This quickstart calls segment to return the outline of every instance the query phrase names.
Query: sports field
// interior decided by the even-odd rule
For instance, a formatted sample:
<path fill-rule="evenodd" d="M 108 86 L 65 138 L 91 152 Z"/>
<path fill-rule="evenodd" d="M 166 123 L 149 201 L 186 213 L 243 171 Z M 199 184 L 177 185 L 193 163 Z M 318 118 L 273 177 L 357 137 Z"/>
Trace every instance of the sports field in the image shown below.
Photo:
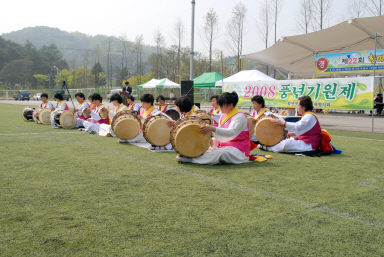
<path fill-rule="evenodd" d="M 320 157 L 304 157 L 272 153 L 273 159 L 266 162 L 235 165 L 201 166 L 176 163 L 176 153 L 153 153 L 148 150 L 125 144 L 119 144 L 117 139 L 85 134 L 76 130 L 55 130 L 47 126 L 24 122 L 21 117 L 22 106 L 0 104 L 0 256 L 384 256 L 384 135 L 374 135 L 367 133 L 332 131 L 334 145 L 343 150 L 343 154 Z"/>

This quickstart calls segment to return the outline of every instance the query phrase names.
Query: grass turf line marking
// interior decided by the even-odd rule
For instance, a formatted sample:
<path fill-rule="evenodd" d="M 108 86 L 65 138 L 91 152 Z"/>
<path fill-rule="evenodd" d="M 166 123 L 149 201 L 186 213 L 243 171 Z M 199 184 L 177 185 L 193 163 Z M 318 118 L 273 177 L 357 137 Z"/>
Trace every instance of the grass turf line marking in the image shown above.
<path fill-rule="evenodd" d="M 73 131 L 69 131 L 67 132 L 39 132 L 33 133 L 35 132 L 25 133 L 12 133 L 0 134 L 0 136 L 15 136 L 32 135 L 38 135 L 55 134 L 73 134 L 78 132 Z"/>
<path fill-rule="evenodd" d="M 332 137 L 338 137 L 351 138 L 364 140 L 379 141 L 384 141 L 383 139 L 375 139 L 371 138 L 359 137 L 348 136 L 336 135 L 332 135 Z"/>
<path fill-rule="evenodd" d="M 245 192 L 265 197 L 270 199 L 282 201 L 288 203 L 293 203 L 293 204 L 319 212 L 358 222 L 371 226 L 375 227 L 384 228 L 384 223 L 379 221 L 372 220 L 345 212 L 342 212 L 316 203 L 312 203 L 289 197 L 273 193 L 268 192 L 263 190 L 253 188 L 239 184 L 216 178 L 192 172 L 179 168 L 175 168 L 162 164 L 144 160 L 134 158 L 128 155 L 125 155 L 120 152 L 113 151 L 108 149 L 99 149 L 90 147 L 86 145 L 80 143 L 76 140 L 75 144 L 83 146 L 88 148 L 92 150 L 98 151 L 103 153 L 107 153 L 114 156 L 114 157 L 119 155 L 127 159 L 131 159 L 131 160 L 145 164 L 149 166 L 160 168 L 166 172 L 167 170 L 199 179 L 208 182 L 220 185 L 224 187 L 235 189 Z"/>

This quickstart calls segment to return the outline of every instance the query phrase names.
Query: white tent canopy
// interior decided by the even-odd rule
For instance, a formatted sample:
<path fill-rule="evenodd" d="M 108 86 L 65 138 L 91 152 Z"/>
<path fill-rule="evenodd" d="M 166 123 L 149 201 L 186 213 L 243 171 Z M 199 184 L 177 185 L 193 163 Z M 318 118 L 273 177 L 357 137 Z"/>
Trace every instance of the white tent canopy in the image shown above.
<path fill-rule="evenodd" d="M 373 50 L 375 47 L 375 34 L 384 35 L 384 16 L 377 16 L 379 17 L 358 18 L 348 21 L 343 22 L 332 27 L 319 31 L 307 34 L 285 37 L 272 46 L 262 51 L 243 56 L 247 59 L 253 59 L 286 71 L 293 74 L 312 75 L 315 71 L 315 55 L 340 52 L 350 52 L 368 50 Z M 384 49 L 384 38 L 377 38 L 377 49 Z"/>
<path fill-rule="evenodd" d="M 178 84 L 172 81 L 167 78 L 162 79 L 159 83 L 158 83 L 156 87 L 159 88 L 180 88 L 180 84 Z"/>
<path fill-rule="evenodd" d="M 156 88 L 156 85 L 160 83 L 163 80 L 155 79 L 151 79 L 151 80 L 147 82 L 143 85 L 142 84 L 142 88 Z"/>
<path fill-rule="evenodd" d="M 243 82 L 262 81 L 275 81 L 275 79 L 257 70 L 244 70 L 224 79 L 225 80 L 216 81 L 215 86 L 220 87 L 228 83 L 237 82 Z"/>

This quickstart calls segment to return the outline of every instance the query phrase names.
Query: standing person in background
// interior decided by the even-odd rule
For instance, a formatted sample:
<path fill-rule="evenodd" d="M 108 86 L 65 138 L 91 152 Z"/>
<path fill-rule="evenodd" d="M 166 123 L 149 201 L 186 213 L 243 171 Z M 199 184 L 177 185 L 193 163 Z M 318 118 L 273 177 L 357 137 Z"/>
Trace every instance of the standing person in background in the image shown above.
<path fill-rule="evenodd" d="M 170 100 L 174 100 L 175 96 L 174 98 L 174 94 L 172 90 L 169 95 Z"/>
<path fill-rule="evenodd" d="M 380 116 L 383 110 L 384 105 L 383 104 L 383 97 L 381 93 L 380 92 L 374 100 L 374 104 L 375 104 L 374 108 L 377 109 L 377 115 Z"/>
<path fill-rule="evenodd" d="M 45 108 L 52 109 L 53 107 L 52 102 L 51 104 L 48 100 L 48 94 L 46 93 L 42 93 L 41 96 L 42 104 L 41 102 L 40 108 L 45 109 Z"/>
<path fill-rule="evenodd" d="M 123 99 L 123 104 L 127 106 L 130 104 L 127 101 L 127 97 L 131 95 L 132 93 L 132 88 L 127 80 L 125 83 L 125 86 L 122 88 L 121 95 Z"/>
<path fill-rule="evenodd" d="M 159 104 L 159 110 L 164 113 L 166 113 L 166 112 L 168 109 L 169 105 L 165 103 L 165 97 L 163 95 L 159 95 L 156 100 L 157 100 L 157 101 Z"/>

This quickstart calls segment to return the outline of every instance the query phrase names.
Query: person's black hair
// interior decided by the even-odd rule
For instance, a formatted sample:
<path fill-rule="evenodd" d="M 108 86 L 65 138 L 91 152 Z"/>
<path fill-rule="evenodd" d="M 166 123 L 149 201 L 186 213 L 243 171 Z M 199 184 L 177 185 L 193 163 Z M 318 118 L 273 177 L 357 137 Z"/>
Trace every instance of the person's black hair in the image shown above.
<path fill-rule="evenodd" d="M 158 101 L 160 98 L 160 100 L 165 101 L 165 97 L 163 95 L 159 95 L 156 100 Z"/>
<path fill-rule="evenodd" d="M 180 109 L 180 113 L 181 112 L 187 113 L 190 112 L 193 106 L 193 102 L 192 101 L 189 97 L 186 96 L 178 98 L 175 102 L 175 105 Z"/>
<path fill-rule="evenodd" d="M 129 81 L 125 81 L 125 85 L 129 85 Z"/>
<path fill-rule="evenodd" d="M 135 100 L 135 99 L 132 95 L 128 95 L 127 94 L 126 99 L 130 99 L 133 103 Z"/>
<path fill-rule="evenodd" d="M 141 102 L 150 103 L 153 105 L 154 103 L 154 98 L 152 94 L 145 94 L 141 97 L 140 101 L 141 99 Z"/>
<path fill-rule="evenodd" d="M 93 94 L 91 95 L 89 95 L 88 100 L 89 98 L 92 102 L 93 98 Z"/>
<path fill-rule="evenodd" d="M 382 96 L 382 94 L 380 93 L 378 94 L 376 95 L 378 96 Z"/>
<path fill-rule="evenodd" d="M 228 93 L 230 92 L 226 92 L 221 95 L 220 94 L 219 101 L 219 106 L 222 107 L 225 105 L 233 104 L 234 108 L 237 105 L 238 101 L 238 96 L 236 92 Z"/>
<path fill-rule="evenodd" d="M 56 93 L 54 96 L 55 99 L 58 99 L 62 101 L 63 99 L 63 95 L 60 93 Z"/>
<path fill-rule="evenodd" d="M 42 93 L 40 97 L 40 98 L 45 97 L 48 99 L 48 94 L 46 93 Z"/>
<path fill-rule="evenodd" d="M 212 99 L 216 99 L 217 104 L 219 100 L 219 95 L 214 95 L 210 97 L 210 101 L 212 101 Z"/>
<path fill-rule="evenodd" d="M 116 93 L 114 94 L 110 97 L 110 102 L 116 101 L 121 104 L 123 101 L 122 96 L 121 98 L 120 94 Z"/>
<path fill-rule="evenodd" d="M 92 96 L 92 100 L 100 100 L 98 101 L 102 102 L 102 98 L 100 94 L 96 93 L 95 92 Z"/>
<path fill-rule="evenodd" d="M 85 95 L 81 92 L 79 92 L 75 94 L 75 98 L 78 97 L 83 98 L 81 99 L 85 100 Z"/>
<path fill-rule="evenodd" d="M 265 106 L 265 102 L 264 98 L 260 95 L 258 95 L 254 96 L 251 100 L 253 102 L 255 102 L 262 105 L 262 108 L 266 107 Z"/>
<path fill-rule="evenodd" d="M 310 96 L 302 96 L 298 98 L 299 102 L 299 105 L 305 108 L 305 111 L 313 111 L 313 103 Z"/>

